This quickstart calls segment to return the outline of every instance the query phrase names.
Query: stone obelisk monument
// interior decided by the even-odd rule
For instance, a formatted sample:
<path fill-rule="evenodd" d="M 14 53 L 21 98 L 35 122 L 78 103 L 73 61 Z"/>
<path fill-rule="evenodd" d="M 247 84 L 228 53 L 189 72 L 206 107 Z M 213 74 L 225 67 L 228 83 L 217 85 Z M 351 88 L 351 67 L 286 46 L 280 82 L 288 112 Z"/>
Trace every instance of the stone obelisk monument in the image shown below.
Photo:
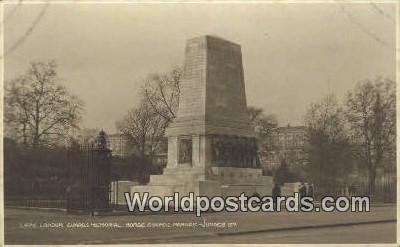
<path fill-rule="evenodd" d="M 253 127 L 250 123 L 247 108 L 241 50 L 240 45 L 214 36 L 204 36 L 187 40 L 184 69 L 177 117 L 165 132 L 168 139 L 168 163 L 162 175 L 151 175 L 149 185 L 131 187 L 131 192 L 148 192 L 152 195 L 163 196 L 173 195 L 175 191 L 184 196 L 193 191 L 195 195 L 220 196 L 239 195 L 243 192 L 248 195 L 271 195 L 272 185 L 272 177 L 262 176 L 262 170 L 258 168 L 257 159 L 257 148 Z"/>

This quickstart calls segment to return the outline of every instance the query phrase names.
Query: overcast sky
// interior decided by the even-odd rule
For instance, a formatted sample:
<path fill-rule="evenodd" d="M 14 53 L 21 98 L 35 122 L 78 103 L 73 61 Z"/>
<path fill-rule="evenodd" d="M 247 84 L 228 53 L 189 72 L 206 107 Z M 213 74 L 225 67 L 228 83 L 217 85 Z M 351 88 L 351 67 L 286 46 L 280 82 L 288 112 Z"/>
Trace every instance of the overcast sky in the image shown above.
<path fill-rule="evenodd" d="M 115 132 L 115 121 L 120 119 L 137 101 L 142 79 L 149 73 L 167 71 L 174 66 L 183 64 L 185 41 L 190 38 L 207 34 L 213 34 L 240 44 L 242 48 L 248 105 L 263 107 L 267 113 L 273 113 L 277 115 L 281 125 L 302 123 L 302 118 L 308 105 L 330 91 L 341 97 L 360 80 L 380 76 L 395 77 L 395 4 L 389 4 L 234 4 L 72 4 L 38 4 L 6 5 L 5 10 L 5 63 L 5 80 L 11 79 L 23 73 L 27 68 L 30 61 L 55 59 L 59 66 L 59 74 L 62 81 L 72 92 L 84 100 L 87 105 L 82 126 L 104 128 L 110 132 Z"/>

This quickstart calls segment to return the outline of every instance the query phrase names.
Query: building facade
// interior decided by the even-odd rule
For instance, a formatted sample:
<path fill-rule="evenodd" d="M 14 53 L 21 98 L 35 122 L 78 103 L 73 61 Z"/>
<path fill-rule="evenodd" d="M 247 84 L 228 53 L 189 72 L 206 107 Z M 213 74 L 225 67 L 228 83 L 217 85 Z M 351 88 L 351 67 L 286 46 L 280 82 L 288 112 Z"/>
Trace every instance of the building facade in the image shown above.
<path fill-rule="evenodd" d="M 118 134 L 111 134 L 107 136 L 107 147 L 112 151 L 112 155 L 115 156 L 122 157 L 122 158 L 127 156 L 129 152 L 128 145 L 128 141 L 126 137 L 124 135 L 120 134 L 116 133 Z"/>
<path fill-rule="evenodd" d="M 128 139 L 123 135 L 120 133 L 117 133 L 113 134 L 106 134 L 106 138 L 107 148 L 111 150 L 113 156 L 124 157 L 128 156 L 129 150 Z M 87 145 L 96 141 L 96 137 L 97 137 L 100 131 L 96 129 L 85 129 L 81 131 L 81 132 L 77 134 L 75 138 L 78 142 L 79 144 L 83 145 Z"/>

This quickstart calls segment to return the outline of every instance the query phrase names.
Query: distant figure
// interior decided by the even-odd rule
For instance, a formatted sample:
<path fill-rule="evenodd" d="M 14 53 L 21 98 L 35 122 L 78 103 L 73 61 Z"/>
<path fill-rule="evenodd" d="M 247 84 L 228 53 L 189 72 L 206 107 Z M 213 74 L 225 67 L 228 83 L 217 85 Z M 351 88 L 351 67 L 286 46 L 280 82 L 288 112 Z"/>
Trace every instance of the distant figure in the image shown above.
<path fill-rule="evenodd" d="M 277 197 L 281 195 L 281 189 L 279 184 L 275 184 L 272 191 L 272 195 L 274 203 L 274 208 L 276 211 L 277 207 Z"/>

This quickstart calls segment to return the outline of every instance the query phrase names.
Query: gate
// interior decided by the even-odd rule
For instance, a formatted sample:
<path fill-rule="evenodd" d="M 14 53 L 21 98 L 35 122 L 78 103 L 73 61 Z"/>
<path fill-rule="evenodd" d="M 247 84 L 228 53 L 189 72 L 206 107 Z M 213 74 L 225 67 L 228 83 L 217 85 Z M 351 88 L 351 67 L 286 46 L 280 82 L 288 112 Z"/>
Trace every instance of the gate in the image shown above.
<path fill-rule="evenodd" d="M 69 162 L 68 167 L 67 205 L 67 211 L 72 212 L 76 211 L 89 212 L 109 210 L 110 208 L 110 200 L 111 162 L 111 151 L 107 148 L 106 141 L 105 132 L 101 131 L 95 142 L 84 145 L 72 145 L 68 153 L 68 158 Z"/>

